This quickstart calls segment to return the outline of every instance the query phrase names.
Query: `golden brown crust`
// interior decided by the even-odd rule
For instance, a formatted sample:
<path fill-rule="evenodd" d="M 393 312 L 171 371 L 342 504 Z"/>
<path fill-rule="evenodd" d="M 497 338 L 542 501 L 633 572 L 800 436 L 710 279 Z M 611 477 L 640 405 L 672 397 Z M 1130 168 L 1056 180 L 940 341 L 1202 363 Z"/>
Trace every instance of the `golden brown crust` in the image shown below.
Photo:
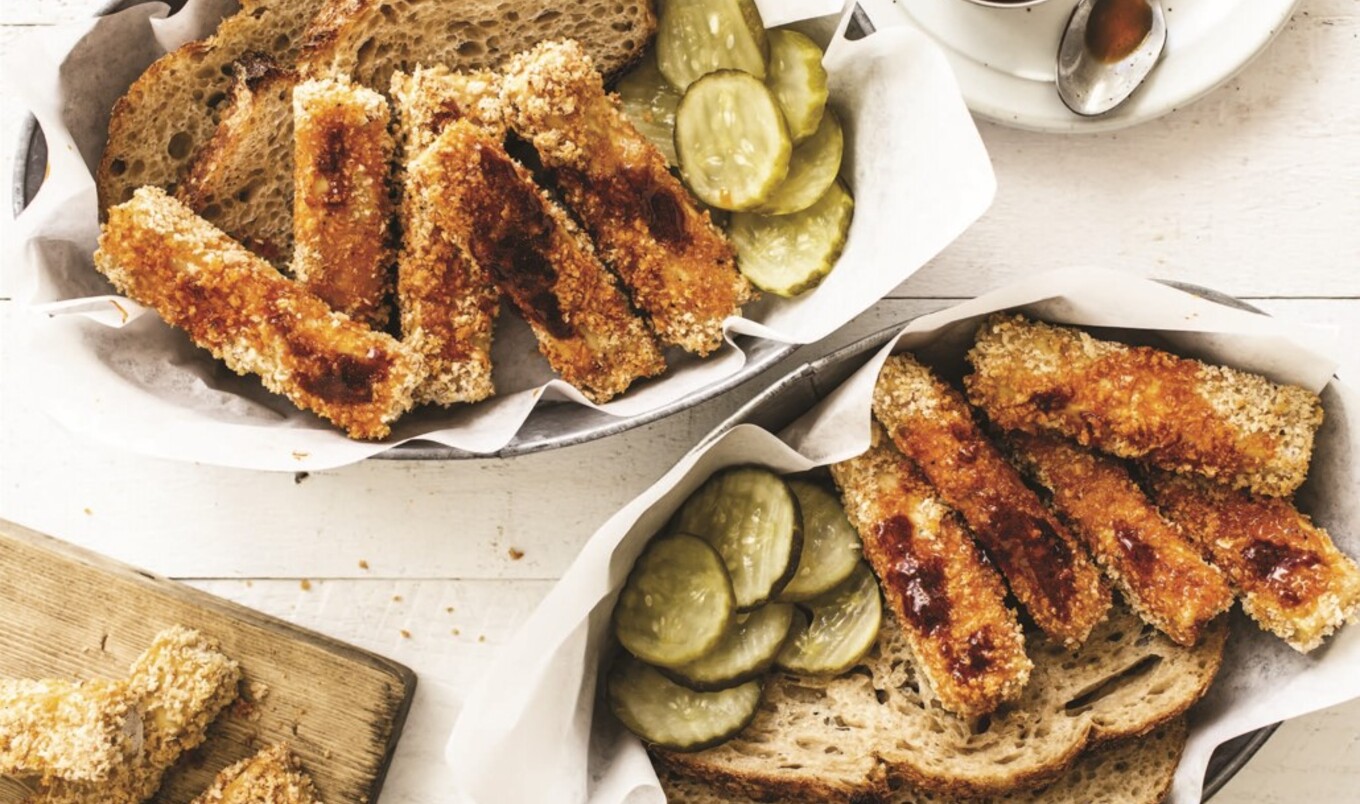
<path fill-rule="evenodd" d="M 193 800 L 192 804 L 320 804 L 321 800 L 309 775 L 304 771 L 300 762 L 291 752 L 286 743 L 276 743 L 220 771 L 211 786 Z"/>
<path fill-rule="evenodd" d="M 135 757 L 142 749 L 142 712 L 138 700 L 129 693 L 126 682 L 99 680 L 76 682 L 52 679 L 38 680 L 0 678 L 0 776 L 37 776 L 44 781 L 56 780 L 104 782 L 116 768 Z"/>
<path fill-rule="evenodd" d="M 111 209 L 94 262 L 121 292 L 154 309 L 169 323 L 186 331 L 193 341 L 239 373 L 256 373 L 268 389 L 286 396 L 299 407 L 316 413 L 343 427 L 352 438 L 382 438 L 388 434 L 390 423 L 412 406 L 412 390 L 422 377 L 420 358 L 390 336 L 370 330 L 333 311 L 322 300 L 300 287 L 156 188 L 143 188 L 127 203 Z"/>
<path fill-rule="evenodd" d="M 424 357 L 426 376 L 416 391 L 417 401 L 448 405 L 482 400 L 493 395 L 491 349 L 494 320 L 499 310 L 499 295 L 488 273 L 476 262 L 456 233 L 459 227 L 450 202 L 458 193 L 455 176 L 447 168 L 458 155 L 435 142 L 418 154 L 409 155 L 403 176 L 401 215 L 403 241 L 398 260 L 397 292 L 403 342 Z"/>
<path fill-rule="evenodd" d="M 661 373 L 667 368 L 659 347 L 579 230 L 536 188 L 528 171 L 513 161 L 496 138 L 464 119 L 447 125 L 431 147 L 440 153 L 449 191 L 441 200 L 441 217 L 447 236 L 459 241 L 532 327 L 544 356 L 561 377 L 596 402 L 604 402 L 625 390 L 636 379 Z"/>
<path fill-rule="evenodd" d="M 1316 526 L 1287 499 L 1256 495 L 1195 478 L 1159 473 L 1150 476 L 1149 486 L 1160 509 L 1206 552 L 1212 562 L 1224 572 L 1242 597 L 1243 609 L 1266 630 L 1274 633 L 1300 652 L 1311 651 L 1346 620 L 1360 612 L 1360 570 L 1352 559 L 1340 552 L 1325 530 Z"/>
<path fill-rule="evenodd" d="M 722 322 L 752 297 L 750 285 L 736 269 L 733 247 L 668 169 L 661 153 L 629 123 L 603 89 L 602 80 L 579 45 L 569 41 L 545 43 L 509 61 L 503 82 L 506 111 L 513 129 L 532 142 L 562 195 L 594 239 L 604 260 L 617 272 L 662 341 L 702 355 L 722 345 Z"/>
<path fill-rule="evenodd" d="M 1003 702 L 1018 697 L 1033 666 L 1025 654 L 1023 634 L 1015 614 L 1005 604 L 1006 589 L 996 571 L 980 554 L 957 515 L 940 501 L 917 467 L 894 448 L 881 428 L 875 423 L 871 448 L 860 456 L 831 466 L 831 473 L 841 491 L 846 514 L 861 535 L 865 555 L 880 580 L 882 590 L 902 626 L 916 664 L 945 709 L 967 717 L 990 714 Z"/>
<path fill-rule="evenodd" d="M 1173 524 L 1165 520 L 1119 462 L 1058 438 L 1014 432 L 1008 436 L 1012 455 L 1030 476 L 1050 491 L 1052 505 L 1082 540 L 1100 565 L 1120 589 L 1126 602 L 1145 620 L 1182 645 L 1195 645 L 1208 622 L 1231 606 L 1235 598 L 1221 572 L 1207 563 Z"/>
<path fill-rule="evenodd" d="M 1171 472 L 1198 474 L 1274 497 L 1291 495 L 1306 477 L 1315 432 L 1324 417 L 1318 397 L 1302 388 L 1277 385 L 1257 375 L 1185 359 L 1157 350 L 1100 340 L 1077 330 L 1029 320 L 1021 316 L 996 314 L 983 324 L 968 358 L 975 371 L 964 381 L 970 398 L 1000 427 L 1029 432 L 1049 431 L 1120 457 L 1137 459 Z"/>
<path fill-rule="evenodd" d="M 403 153 L 413 157 L 430 145 L 449 124 L 457 120 L 466 119 L 491 132 L 504 134 L 505 124 L 500 95 L 500 80 L 498 75 L 489 71 L 455 72 L 441 65 L 428 68 L 420 67 L 409 73 L 398 71 L 392 77 L 390 95 L 400 112 L 398 131 Z"/>
<path fill-rule="evenodd" d="M 909 355 L 900 353 L 887 359 L 873 393 L 873 411 L 899 449 L 918 465 L 947 505 L 957 510 L 1005 577 L 1012 592 L 1046 634 L 1071 648 L 1081 645 L 1093 627 L 1105 617 L 1111 602 L 1110 592 L 1094 563 L 1062 523 L 1048 511 L 977 425 L 964 398 Z"/>
<path fill-rule="evenodd" d="M 159 787 L 163 775 L 183 754 L 202 744 L 208 727 L 236 696 L 241 673 L 237 663 L 223 654 L 217 642 L 189 628 L 173 627 L 158 634 L 149 649 L 133 664 L 128 680 L 128 692 L 144 710 L 142 750 L 132 762 L 119 765 L 104 782 L 95 783 L 55 781 L 40 788 L 29 804 L 87 804 L 93 800 L 108 804 L 134 804 L 150 798 Z"/>
<path fill-rule="evenodd" d="M 390 312 L 385 301 L 391 289 L 392 250 L 389 243 L 389 224 L 393 213 L 388 180 L 394 144 L 388 131 L 389 108 L 385 98 L 371 90 L 332 80 L 311 80 L 298 85 L 293 94 L 295 150 L 294 155 L 294 254 L 292 266 L 297 279 L 336 310 L 377 329 L 385 325 Z"/>

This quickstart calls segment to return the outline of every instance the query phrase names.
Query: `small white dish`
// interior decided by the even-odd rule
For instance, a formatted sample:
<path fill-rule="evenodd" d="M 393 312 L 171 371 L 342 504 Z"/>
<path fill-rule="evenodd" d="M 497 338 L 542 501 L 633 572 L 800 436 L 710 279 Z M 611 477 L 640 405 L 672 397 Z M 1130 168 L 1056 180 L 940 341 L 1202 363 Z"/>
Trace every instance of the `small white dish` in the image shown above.
<path fill-rule="evenodd" d="M 1163 3 L 1168 29 L 1167 45 L 1161 62 L 1127 102 L 1104 116 L 1084 119 L 1066 109 L 1054 89 L 1055 63 L 1061 32 L 1077 0 L 1050 0 L 1035 6 L 1012 8 L 984 7 L 960 0 L 913 0 L 909 3 L 859 0 L 877 25 L 905 24 L 925 32 L 944 48 L 970 109 L 979 116 L 1002 125 L 1029 130 L 1064 133 L 1110 131 L 1146 122 L 1193 102 L 1228 80 L 1263 50 L 1288 21 L 1298 0 L 1175 0 Z"/>

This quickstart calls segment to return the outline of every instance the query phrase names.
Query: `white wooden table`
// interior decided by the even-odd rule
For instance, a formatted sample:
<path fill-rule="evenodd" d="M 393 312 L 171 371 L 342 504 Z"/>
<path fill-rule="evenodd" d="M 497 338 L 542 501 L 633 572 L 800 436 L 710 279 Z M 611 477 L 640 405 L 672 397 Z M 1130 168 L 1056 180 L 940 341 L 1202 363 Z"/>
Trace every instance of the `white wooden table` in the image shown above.
<path fill-rule="evenodd" d="M 441 762 L 443 744 L 469 685 L 539 601 L 599 523 L 652 482 L 718 421 L 776 376 L 835 345 L 1051 266 L 1091 264 L 1207 285 L 1251 301 L 1273 314 L 1315 324 L 1327 331 L 1350 362 L 1342 374 L 1355 383 L 1360 330 L 1360 5 L 1353 0 L 1305 0 L 1269 52 L 1210 97 L 1154 123 L 1107 136 L 1052 137 L 981 125 L 1001 183 L 996 203 L 982 222 L 886 300 L 819 347 L 811 347 L 729 396 L 609 440 L 519 459 L 434 463 L 378 461 L 304 477 L 234 471 L 146 459 L 76 439 L 47 419 L 6 352 L 15 316 L 13 265 L 0 266 L 0 515 L 406 662 L 420 674 L 420 689 L 383 795 L 383 802 L 438 802 L 447 800 L 448 772 Z M 1356 801 L 1360 787 L 1360 701 L 1287 723 L 1218 799 L 1225 802 Z M 96 0 L 4 0 L 0 5 L 0 50 L 29 28 L 77 19 L 94 11 Z M 0 140 L 8 217 L 8 177 L 22 111 L 9 96 L 0 96 Z"/>

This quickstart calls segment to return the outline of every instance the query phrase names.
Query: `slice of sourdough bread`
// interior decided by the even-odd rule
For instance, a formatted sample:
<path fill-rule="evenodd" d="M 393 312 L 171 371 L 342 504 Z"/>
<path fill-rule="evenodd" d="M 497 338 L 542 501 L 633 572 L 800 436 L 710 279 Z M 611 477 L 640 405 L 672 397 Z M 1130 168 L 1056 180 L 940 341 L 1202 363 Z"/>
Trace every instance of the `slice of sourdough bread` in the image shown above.
<path fill-rule="evenodd" d="M 604 74 L 616 74 L 639 59 L 656 28 L 656 17 L 651 0 L 617 0 L 613 2 L 565 3 L 539 0 L 330 0 L 306 30 L 298 66 L 315 77 L 344 73 L 357 82 L 386 92 L 393 73 L 441 63 L 455 69 L 495 68 L 501 61 L 542 41 L 567 38 L 578 40 Z"/>
<path fill-rule="evenodd" d="M 905 640 L 896 623 L 886 619 L 878 644 L 861 665 L 845 675 L 827 680 L 780 675 L 769 681 L 759 714 L 746 730 L 722 746 L 691 754 L 653 750 L 658 764 L 727 793 L 785 800 L 814 801 L 883 798 L 902 784 L 930 793 L 960 797 L 999 795 L 1052 783 L 1088 748 L 1117 739 L 1140 736 L 1177 717 L 1204 694 L 1218 670 L 1227 633 L 1226 618 L 1217 619 L 1193 649 L 1178 646 L 1120 606 L 1075 654 L 1037 635 L 1026 638 L 1035 667 L 1022 698 L 987 717 L 967 721 L 945 711 L 911 666 Z"/>
<path fill-rule="evenodd" d="M 248 54 L 235 64 L 230 100 L 213 135 L 194 158 L 175 195 L 201 216 L 281 270 L 286 269 L 293 254 L 293 145 L 294 135 L 292 95 L 298 80 L 296 73 L 255 54 Z"/>
<path fill-rule="evenodd" d="M 113 108 L 105 149 L 96 176 L 100 211 L 131 198 L 133 191 L 144 185 L 162 186 L 173 192 L 190 160 L 212 135 L 222 106 L 231 91 L 233 64 L 249 51 L 267 53 L 281 64 L 293 63 L 303 28 L 326 0 L 243 0 L 240 11 L 224 20 L 212 36 L 188 43 L 157 60 L 139 77 Z"/>
<path fill-rule="evenodd" d="M 907 786 L 894 790 L 885 801 L 891 804 L 952 804 L 968 801 L 974 804 L 1150 804 L 1162 801 L 1171 786 L 1187 737 L 1185 718 L 1178 718 L 1143 737 L 1123 740 L 1085 752 L 1051 785 L 1035 790 L 1028 790 L 982 799 L 962 799 L 931 793 Z M 699 780 L 683 776 L 663 769 L 659 775 L 668 804 L 754 804 L 770 800 L 743 796 L 737 797 L 718 791 Z M 867 804 L 867 800 L 857 800 L 857 804 Z"/>

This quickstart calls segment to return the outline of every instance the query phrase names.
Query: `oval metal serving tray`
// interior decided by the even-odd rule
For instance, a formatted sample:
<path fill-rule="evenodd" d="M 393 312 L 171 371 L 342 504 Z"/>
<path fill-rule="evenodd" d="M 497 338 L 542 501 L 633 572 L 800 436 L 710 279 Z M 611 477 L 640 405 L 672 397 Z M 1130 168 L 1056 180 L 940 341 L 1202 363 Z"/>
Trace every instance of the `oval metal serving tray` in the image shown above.
<path fill-rule="evenodd" d="M 373 457 L 382 459 L 439 460 L 509 457 L 574 445 L 617 434 L 666 417 L 715 397 L 753 378 L 796 350 L 797 346 L 738 334 L 733 340 L 746 356 L 746 361 L 740 370 L 685 397 L 641 415 L 626 417 L 614 416 L 574 404 L 549 402 L 538 406 L 506 447 L 491 453 L 476 453 L 426 442 L 402 444 Z M 12 189 L 13 213 L 16 217 L 27 207 L 42 186 L 47 164 L 47 144 L 36 119 L 29 113 L 23 123 L 15 156 Z M 97 11 L 97 15 L 113 13 L 151 0 L 114 0 Z M 170 0 L 172 12 L 183 6 L 183 0 Z"/>
<path fill-rule="evenodd" d="M 904 321 L 795 369 L 772 384 L 711 431 L 694 449 L 704 446 L 739 424 L 754 424 L 777 434 L 843 383 L 899 331 L 908 323 Z M 1208 801 L 1254 756 L 1281 724 L 1277 723 L 1242 735 L 1219 746 L 1212 756 L 1207 767 L 1202 801 Z M 1226 306 L 1261 313 L 1259 309 L 1221 293 L 1197 286 L 1167 281 L 1169 285 Z"/>

